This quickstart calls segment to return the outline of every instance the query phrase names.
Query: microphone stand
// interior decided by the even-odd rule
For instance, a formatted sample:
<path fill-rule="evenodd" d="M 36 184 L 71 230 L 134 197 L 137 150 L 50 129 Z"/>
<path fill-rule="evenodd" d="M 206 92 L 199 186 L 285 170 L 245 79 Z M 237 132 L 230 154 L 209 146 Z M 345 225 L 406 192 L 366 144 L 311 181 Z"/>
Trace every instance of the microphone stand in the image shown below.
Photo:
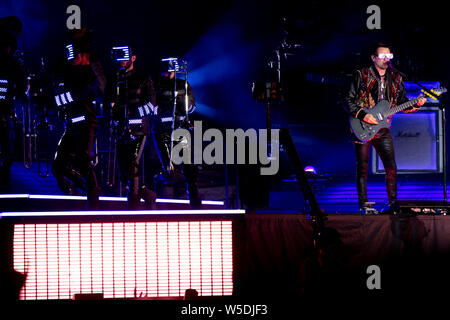
<path fill-rule="evenodd" d="M 439 107 L 442 111 L 442 122 L 441 122 L 443 133 L 443 138 L 442 136 L 443 144 L 443 193 L 444 205 L 448 205 L 447 200 L 447 157 L 446 134 L 446 102 L 443 102 L 440 97 L 416 81 L 411 81 L 423 89 L 427 93 L 438 101 L 439 101 Z M 407 79 L 408 77 L 403 73 L 398 70 L 394 67 L 393 67 L 391 63 L 388 63 L 389 67 L 394 71 L 400 74 L 403 78 Z"/>

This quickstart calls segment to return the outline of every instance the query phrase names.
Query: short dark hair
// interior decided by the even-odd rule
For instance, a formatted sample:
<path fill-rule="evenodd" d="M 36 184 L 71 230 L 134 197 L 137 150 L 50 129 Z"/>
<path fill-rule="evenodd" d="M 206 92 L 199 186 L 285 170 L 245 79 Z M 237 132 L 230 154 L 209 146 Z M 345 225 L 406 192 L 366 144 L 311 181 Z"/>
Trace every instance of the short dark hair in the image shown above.
<path fill-rule="evenodd" d="M 92 47 L 91 48 L 92 42 L 92 31 L 87 29 L 88 28 L 83 28 L 79 29 L 75 29 L 69 30 L 69 38 L 74 47 L 76 47 L 77 51 L 78 52 L 87 53 L 91 53 Z"/>
<path fill-rule="evenodd" d="M 22 23 L 18 17 L 12 16 L 0 18 L 0 53 L 6 52 L 9 46 L 13 52 L 17 50 L 17 36 L 21 33 L 22 29 Z"/>
<path fill-rule="evenodd" d="M 372 46 L 371 55 L 377 55 L 378 48 L 382 47 L 385 48 L 389 48 L 390 51 L 392 51 L 392 46 L 384 42 L 378 42 Z"/>

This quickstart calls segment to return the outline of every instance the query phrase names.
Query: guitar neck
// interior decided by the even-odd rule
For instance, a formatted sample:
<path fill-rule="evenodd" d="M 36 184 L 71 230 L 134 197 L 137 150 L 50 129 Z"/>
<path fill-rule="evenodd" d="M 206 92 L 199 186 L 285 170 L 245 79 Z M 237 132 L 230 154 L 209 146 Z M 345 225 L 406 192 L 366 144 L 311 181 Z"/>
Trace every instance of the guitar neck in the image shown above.
<path fill-rule="evenodd" d="M 412 106 L 418 102 L 422 97 L 420 97 L 415 99 L 414 99 L 402 104 L 390 109 L 390 110 L 385 113 L 385 116 L 389 116 L 401 111 L 402 111 Z"/>

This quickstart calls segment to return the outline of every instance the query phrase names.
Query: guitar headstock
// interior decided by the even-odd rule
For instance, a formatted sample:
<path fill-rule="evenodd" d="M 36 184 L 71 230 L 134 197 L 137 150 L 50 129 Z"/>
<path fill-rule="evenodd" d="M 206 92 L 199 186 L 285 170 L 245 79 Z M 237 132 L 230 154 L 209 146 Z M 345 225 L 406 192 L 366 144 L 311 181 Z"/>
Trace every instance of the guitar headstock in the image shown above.
<path fill-rule="evenodd" d="M 448 91 L 447 90 L 445 87 L 441 87 L 438 89 L 431 89 L 430 91 L 436 95 L 439 96 L 444 93 Z M 430 97 L 432 99 L 437 101 L 438 99 L 429 93 L 422 89 L 421 91 L 426 97 Z"/>

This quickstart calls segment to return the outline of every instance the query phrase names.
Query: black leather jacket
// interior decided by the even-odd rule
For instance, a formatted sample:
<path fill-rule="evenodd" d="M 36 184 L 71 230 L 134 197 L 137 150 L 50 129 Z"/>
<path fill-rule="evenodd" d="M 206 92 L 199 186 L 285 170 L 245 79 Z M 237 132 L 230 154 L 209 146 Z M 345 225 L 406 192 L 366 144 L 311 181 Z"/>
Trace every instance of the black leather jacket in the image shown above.
<path fill-rule="evenodd" d="M 82 116 L 85 116 L 85 121 L 89 126 L 98 127 L 96 112 L 93 102 L 96 98 L 104 92 L 106 81 L 101 64 L 97 61 L 93 61 L 88 65 L 73 65 L 69 63 L 65 63 L 57 69 L 55 88 L 54 87 L 56 107 L 63 111 L 67 126 L 72 124 L 70 119 Z M 68 92 L 73 101 L 68 100 Z"/>
<path fill-rule="evenodd" d="M 0 55 L 0 120 L 5 121 L 8 116 L 15 116 L 14 105 L 15 98 L 20 98 L 24 99 L 25 91 L 25 74 L 18 61 L 11 56 L 4 56 Z"/>
<path fill-rule="evenodd" d="M 156 96 L 153 82 L 150 76 L 144 73 L 140 72 L 134 68 L 126 72 L 117 73 L 114 77 L 110 77 L 105 96 L 104 103 L 108 106 L 111 102 L 115 102 L 112 112 L 112 118 L 118 121 L 118 133 L 123 134 L 125 129 L 131 129 L 125 123 L 126 120 L 136 120 L 141 119 L 142 125 L 133 126 L 133 134 L 138 135 L 147 134 L 149 129 L 149 117 L 154 115 L 156 103 Z M 119 89 L 119 96 L 117 96 L 117 85 Z M 125 115 L 125 105 L 127 114 Z"/>
<path fill-rule="evenodd" d="M 354 73 L 349 90 L 345 98 L 345 102 L 344 106 L 347 111 L 353 117 L 363 120 L 366 114 L 363 108 L 373 108 L 378 101 L 380 84 L 380 76 L 375 67 L 371 66 L 371 67 L 358 70 Z M 391 108 L 408 101 L 402 77 L 389 69 L 386 72 L 386 88 L 384 94 L 385 99 L 391 103 Z"/>

